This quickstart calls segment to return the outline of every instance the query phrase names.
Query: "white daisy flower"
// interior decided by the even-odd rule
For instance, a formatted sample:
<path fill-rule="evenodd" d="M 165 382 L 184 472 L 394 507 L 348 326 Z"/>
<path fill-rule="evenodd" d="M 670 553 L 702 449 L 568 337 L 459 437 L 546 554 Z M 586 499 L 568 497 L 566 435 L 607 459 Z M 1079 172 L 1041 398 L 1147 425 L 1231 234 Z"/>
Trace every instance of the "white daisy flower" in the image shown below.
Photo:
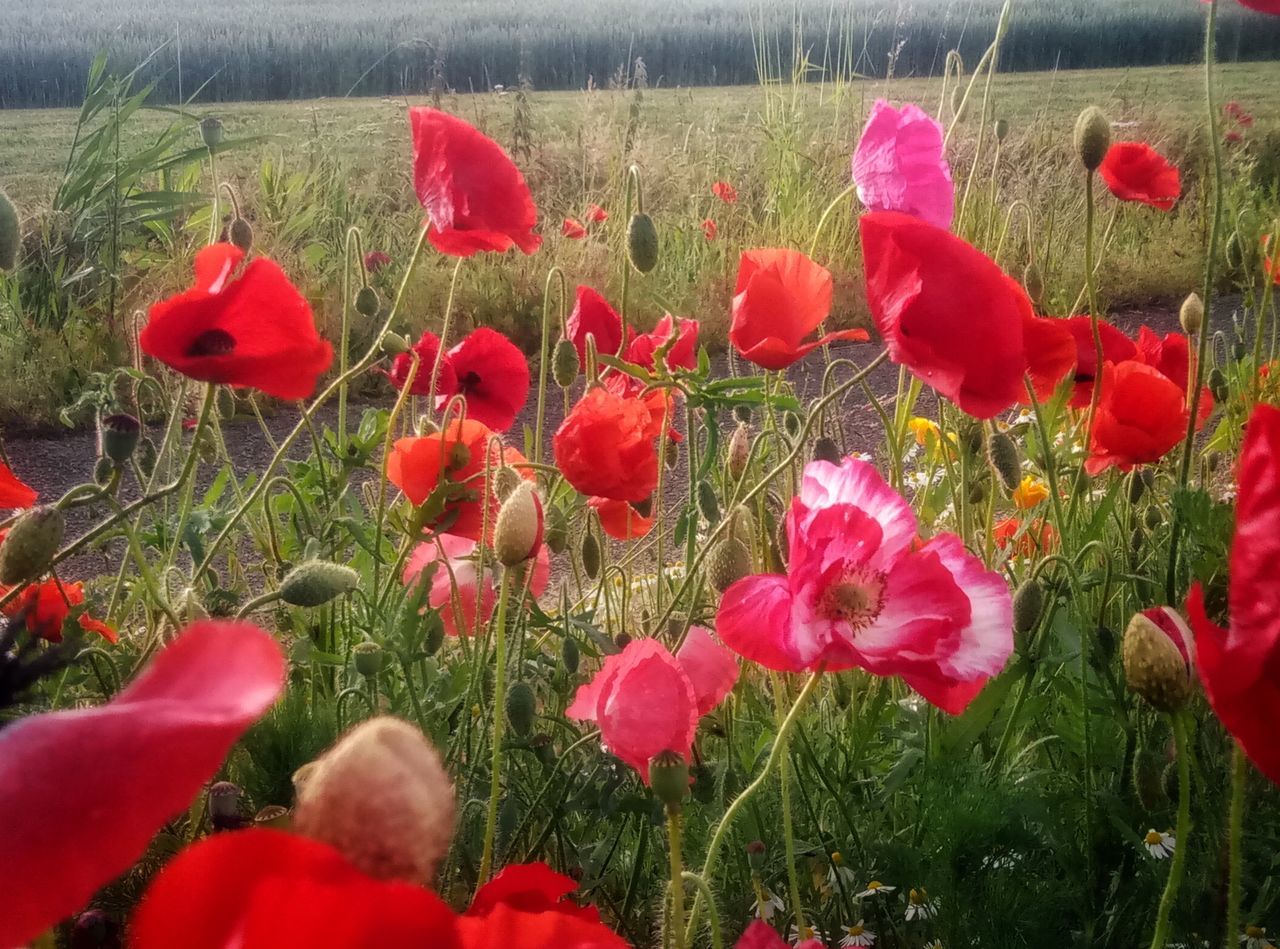
<path fill-rule="evenodd" d="M 833 888 L 837 886 L 837 880 L 842 886 L 852 887 L 856 879 L 854 872 L 844 865 L 841 852 L 836 851 L 831 854 L 830 866 L 826 878 L 828 888 Z"/>
<path fill-rule="evenodd" d="M 863 462 L 873 462 L 873 456 L 866 452 L 856 451 L 851 453 L 850 457 Z"/>
<path fill-rule="evenodd" d="M 856 894 L 857 898 L 864 899 L 876 896 L 880 894 L 887 894 L 896 890 L 896 887 L 887 885 L 877 880 L 872 880 L 863 891 Z"/>
<path fill-rule="evenodd" d="M 875 933 L 865 928 L 864 921 L 860 919 L 855 925 L 842 927 L 845 933 L 839 945 L 845 949 L 850 949 L 850 947 L 869 947 L 874 945 L 876 941 Z"/>
<path fill-rule="evenodd" d="M 935 939 L 935 940 L 925 943 L 922 949 L 944 949 L 940 940 Z"/>
<path fill-rule="evenodd" d="M 927 920 L 935 917 L 938 910 L 938 900 L 929 898 L 926 890 L 912 888 L 908 895 L 908 904 L 905 911 L 905 917 L 906 921 Z"/>
<path fill-rule="evenodd" d="M 1275 945 L 1268 939 L 1266 928 L 1250 925 L 1245 927 L 1245 932 L 1240 938 L 1240 944 L 1246 949 L 1275 949 Z"/>
<path fill-rule="evenodd" d="M 772 920 L 776 912 L 784 909 L 784 904 L 780 897 L 765 887 L 760 887 L 757 893 L 755 912 L 757 917 L 768 922 Z"/>
<path fill-rule="evenodd" d="M 1159 833 L 1153 829 L 1148 831 L 1143 840 L 1143 844 L 1151 856 L 1156 859 L 1167 859 L 1172 856 L 1176 848 L 1176 841 L 1174 836 L 1171 832 Z"/>
<path fill-rule="evenodd" d="M 793 945 L 798 945 L 803 942 L 811 940 L 817 940 L 825 945 L 825 937 L 823 933 L 813 925 L 806 925 L 803 927 L 798 927 L 793 924 L 790 931 L 790 940 Z"/>

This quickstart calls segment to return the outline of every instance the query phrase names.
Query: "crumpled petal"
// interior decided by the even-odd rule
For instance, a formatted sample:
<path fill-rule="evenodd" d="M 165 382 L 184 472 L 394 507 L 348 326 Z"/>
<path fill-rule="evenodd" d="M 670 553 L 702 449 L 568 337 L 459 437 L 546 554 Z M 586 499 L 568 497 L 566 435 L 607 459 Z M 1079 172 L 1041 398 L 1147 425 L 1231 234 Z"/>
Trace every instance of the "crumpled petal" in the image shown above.
<path fill-rule="evenodd" d="M 709 630 L 700 626 L 691 626 L 681 647 L 677 650 L 675 657 L 692 685 L 699 716 L 706 714 L 715 708 L 732 690 L 738 678 L 739 668 L 734 654 L 716 641 Z"/>

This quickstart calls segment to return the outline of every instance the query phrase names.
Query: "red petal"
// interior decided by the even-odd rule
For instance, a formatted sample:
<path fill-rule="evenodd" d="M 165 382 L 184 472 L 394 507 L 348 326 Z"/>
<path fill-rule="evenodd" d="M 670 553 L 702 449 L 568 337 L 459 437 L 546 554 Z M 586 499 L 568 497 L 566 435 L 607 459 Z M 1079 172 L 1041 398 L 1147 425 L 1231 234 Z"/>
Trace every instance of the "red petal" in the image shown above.
<path fill-rule="evenodd" d="M 6 464 L 0 461 L 0 508 L 20 509 L 28 507 L 35 503 L 38 497 L 37 492 L 20 480 Z"/>
<path fill-rule="evenodd" d="M 236 245 L 224 242 L 207 245 L 197 252 L 193 266 L 195 279 L 192 289 L 213 295 L 220 293 L 225 289 L 236 269 L 245 258 L 245 252 Z"/>
<path fill-rule="evenodd" d="M 600 916 L 594 907 L 581 907 L 565 899 L 577 889 L 577 881 L 553 871 L 546 863 L 509 864 L 479 890 L 467 912 L 467 916 L 484 916 L 502 905 L 515 910 L 532 913 L 550 911 L 561 912 L 597 922 Z"/>
<path fill-rule="evenodd" d="M 283 686 L 284 664 L 279 646 L 266 632 L 245 623 L 204 622 L 192 626 L 155 658 L 139 678 L 104 706 L 30 716 L 0 731 L 0 866 L 6 867 L 6 912 L 0 915 L 0 945 L 20 945 L 84 905 L 96 890 L 135 863 L 164 822 L 183 811 L 221 764 L 234 742 L 273 702 Z"/>

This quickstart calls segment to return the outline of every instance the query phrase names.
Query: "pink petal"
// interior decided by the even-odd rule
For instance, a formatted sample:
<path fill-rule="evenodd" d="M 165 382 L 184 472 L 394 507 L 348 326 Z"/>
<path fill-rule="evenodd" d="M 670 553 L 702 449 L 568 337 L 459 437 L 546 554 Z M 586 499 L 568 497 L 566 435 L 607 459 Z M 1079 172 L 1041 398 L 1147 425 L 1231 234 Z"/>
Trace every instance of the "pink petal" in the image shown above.
<path fill-rule="evenodd" d="M 491 617 L 496 601 L 496 595 L 491 576 L 486 572 L 482 583 L 478 583 L 476 562 L 471 559 L 477 546 L 475 541 L 449 534 L 440 534 L 416 546 L 404 570 L 404 583 L 409 586 L 428 565 L 440 563 L 431 578 L 431 589 L 428 595 L 428 605 L 440 613 L 445 632 L 450 636 L 469 635 Z M 534 585 L 538 583 L 538 570 L 535 564 Z"/>
<path fill-rule="evenodd" d="M 688 758 L 697 723 L 697 705 L 692 686 L 680 666 L 663 645 L 652 638 L 630 642 L 623 651 L 611 687 L 600 696 L 597 719 L 605 743 L 612 753 L 636 769 L 647 784 L 649 760 L 661 751 L 670 751 Z"/>
<path fill-rule="evenodd" d="M 5 867 L 5 911 L 0 914 L 0 946 L 22 945 L 56 922 L 81 908 L 96 890 L 136 862 L 162 824 L 182 812 L 216 772 L 236 739 L 271 705 L 283 687 L 285 666 L 280 648 L 270 635 L 247 623 L 200 622 L 192 626 L 160 653 L 134 682 L 103 706 L 35 715 L 0 730 L 0 866 Z"/>
<path fill-rule="evenodd" d="M 743 933 L 735 945 L 735 949 L 789 949 L 788 945 L 776 931 L 764 920 L 758 919 L 751 923 Z"/>
<path fill-rule="evenodd" d="M 871 211 L 895 211 L 912 215 L 940 228 L 949 229 L 954 215 L 954 189 L 950 169 L 945 157 L 943 128 L 939 123 L 914 104 L 907 104 L 899 111 L 881 99 L 874 105 L 852 160 L 852 172 L 860 200 Z"/>
<path fill-rule="evenodd" d="M 576 720 L 597 722 L 599 718 L 601 699 L 613 688 L 613 681 L 623 663 L 623 654 L 617 653 L 606 657 L 601 667 L 591 681 L 579 687 L 572 702 L 566 710 L 565 715 Z"/>
<path fill-rule="evenodd" d="M 792 595 L 789 580 L 786 576 L 768 574 L 747 577 L 730 586 L 722 596 L 716 619 L 716 631 L 728 647 L 745 658 L 777 671 L 802 671 L 806 665 L 795 645 L 792 633 Z"/>
<path fill-rule="evenodd" d="M 739 670 L 738 663 L 732 652 L 717 642 L 705 627 L 691 625 L 683 644 L 674 656 L 693 686 L 699 716 L 706 714 L 716 707 L 732 690 L 738 678 Z"/>

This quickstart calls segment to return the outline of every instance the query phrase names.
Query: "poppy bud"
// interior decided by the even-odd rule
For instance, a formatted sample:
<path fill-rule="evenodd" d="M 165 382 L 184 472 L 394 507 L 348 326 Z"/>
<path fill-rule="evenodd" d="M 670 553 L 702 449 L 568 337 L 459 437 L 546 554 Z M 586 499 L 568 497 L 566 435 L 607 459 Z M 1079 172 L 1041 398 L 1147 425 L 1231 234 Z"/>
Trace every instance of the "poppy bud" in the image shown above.
<path fill-rule="evenodd" d="M 561 654 L 562 661 L 566 671 L 570 674 L 576 674 L 578 670 L 580 662 L 580 650 L 575 640 L 570 636 L 566 636 L 562 643 Z"/>
<path fill-rule="evenodd" d="M 434 621 L 428 627 L 423 649 L 428 657 L 433 656 L 437 653 L 443 644 L 444 634 L 443 622 L 438 614 L 434 614 Z"/>
<path fill-rule="evenodd" d="M 0 271 L 12 271 L 16 267 L 21 241 L 20 224 L 16 209 L 5 193 L 0 191 Z"/>
<path fill-rule="evenodd" d="M 145 477 L 150 478 L 155 468 L 158 458 L 158 450 L 154 441 L 149 437 L 143 437 L 140 442 L 137 451 L 137 460 L 138 468 Z"/>
<path fill-rule="evenodd" d="M 136 417 L 126 414 L 114 414 L 103 418 L 101 425 L 102 447 L 105 455 L 118 464 L 125 464 L 138 446 L 141 433 L 141 425 Z"/>
<path fill-rule="evenodd" d="M 229 237 L 231 243 L 246 253 L 252 249 L 254 234 L 252 227 L 248 221 L 238 216 L 232 222 L 229 229 Z"/>
<path fill-rule="evenodd" d="M 255 827 L 263 827 L 275 829 L 287 829 L 290 825 L 290 811 L 285 807 L 278 805 L 267 805 L 260 809 L 253 817 L 253 823 Z"/>
<path fill-rule="evenodd" d="M 1204 302 L 1197 293 L 1193 292 L 1187 296 L 1182 304 L 1179 313 L 1179 321 L 1184 332 L 1190 336 L 1198 334 L 1202 326 L 1205 313 Z"/>
<path fill-rule="evenodd" d="M 290 605 L 302 607 L 314 607 L 322 605 L 340 596 L 354 591 L 359 586 L 359 575 L 353 568 L 327 561 L 313 560 L 301 564 L 289 572 L 283 580 L 279 591 L 281 600 Z"/>
<path fill-rule="evenodd" d="M 453 833 L 455 806 L 453 787 L 436 750 L 418 728 L 398 719 L 380 715 L 353 728 L 300 775 L 294 824 L 298 832 L 333 846 L 361 871 L 378 879 L 425 883 L 448 851 Z"/>
<path fill-rule="evenodd" d="M 764 856 L 766 852 L 766 846 L 762 841 L 756 840 L 748 844 L 745 849 L 747 855 L 750 868 L 755 871 L 762 870 L 764 863 Z"/>
<path fill-rule="evenodd" d="M 784 429 L 788 435 L 794 438 L 799 435 L 802 425 L 800 418 L 795 412 L 785 412 L 783 418 Z"/>
<path fill-rule="evenodd" d="M 1147 748 L 1140 746 L 1134 757 L 1132 772 L 1133 783 L 1136 797 L 1143 808 L 1150 811 L 1158 809 L 1166 803 L 1162 773 L 1162 764 L 1159 755 Z"/>
<path fill-rule="evenodd" d="M 542 504 L 532 483 L 521 480 L 520 484 L 516 487 L 502 504 L 496 521 L 494 537 L 494 550 L 498 561 L 507 567 L 513 567 L 525 562 L 537 554 L 543 542 L 544 520 Z"/>
<path fill-rule="evenodd" d="M 65 528 L 65 518 L 61 510 L 52 506 L 40 506 L 29 509 L 20 516 L 9 529 L 0 546 L 0 584 L 14 585 L 33 579 L 44 572 L 62 541 Z"/>
<path fill-rule="evenodd" d="M 380 348 L 382 353 L 387 356 L 392 357 L 408 352 L 410 348 L 409 344 L 402 335 L 391 332 L 387 332 L 383 337 L 380 344 Z"/>
<path fill-rule="evenodd" d="M 1163 522 L 1163 515 L 1159 508 L 1153 505 L 1147 508 L 1144 514 L 1144 523 L 1148 530 L 1154 530 L 1161 526 Z"/>
<path fill-rule="evenodd" d="M 371 286 L 366 285 L 360 288 L 355 297 L 354 306 L 359 314 L 366 317 L 372 317 L 376 315 L 380 307 L 380 300 L 377 291 Z"/>
<path fill-rule="evenodd" d="M 978 505 L 986 502 L 989 482 L 986 478 L 982 480 L 975 480 L 971 485 L 968 492 L 968 499 L 971 504 Z"/>
<path fill-rule="evenodd" d="M 750 423 L 752 416 L 752 412 L 750 406 L 744 403 L 741 403 L 734 406 L 732 415 L 736 421 L 742 423 Z"/>
<path fill-rule="evenodd" d="M 1004 433 L 997 432 L 990 435 L 987 445 L 987 456 L 989 464 L 999 477 L 1007 490 L 1012 492 L 1019 486 L 1022 476 L 1020 459 L 1017 445 L 1011 437 Z"/>
<path fill-rule="evenodd" d="M 1237 338 L 1232 347 L 1232 354 L 1235 362 L 1239 362 L 1245 359 L 1249 352 L 1249 348 L 1243 339 Z"/>
<path fill-rule="evenodd" d="M 545 734 L 534 735 L 529 743 L 539 762 L 545 766 L 549 766 L 555 763 L 555 749 L 554 744 L 550 736 Z"/>
<path fill-rule="evenodd" d="M 240 811 L 241 789 L 232 782 L 222 781 L 212 785 L 208 791 L 207 804 L 210 822 L 215 830 L 222 831 L 238 829 L 243 823 Z"/>
<path fill-rule="evenodd" d="M 576 379 L 580 370 L 580 361 L 577 350 L 572 341 L 562 337 L 557 343 L 554 349 L 552 366 L 554 379 L 557 385 L 564 389 L 568 389 Z"/>
<path fill-rule="evenodd" d="M 720 514 L 718 502 L 713 486 L 707 481 L 702 481 L 698 483 L 696 500 L 699 511 L 704 519 L 710 524 L 715 525 L 720 521 Z"/>
<path fill-rule="evenodd" d="M 1218 402 L 1226 401 L 1229 395 L 1229 385 L 1226 377 L 1220 368 L 1214 367 L 1209 373 L 1206 382 L 1211 393 Z"/>
<path fill-rule="evenodd" d="M 1045 287 L 1043 274 L 1039 266 L 1035 261 L 1031 261 L 1024 270 L 1023 285 L 1029 297 L 1034 301 L 1042 301 L 1045 291 Z"/>
<path fill-rule="evenodd" d="M 1013 624 L 1015 631 L 1025 634 L 1033 630 L 1039 621 L 1043 609 L 1044 601 L 1043 588 L 1038 580 L 1030 578 L 1019 586 L 1013 598 Z"/>
<path fill-rule="evenodd" d="M 1129 686 L 1157 709 L 1172 713 L 1183 707 L 1191 695 L 1193 683 L 1191 669 L 1183 651 L 1191 640 L 1185 622 L 1170 608 L 1161 608 L 1135 614 L 1125 631 L 1122 652 L 1124 671 Z M 1182 649 L 1173 639 L 1174 634 L 1182 638 Z"/>
<path fill-rule="evenodd" d="M 842 459 L 842 454 L 836 442 L 828 436 L 820 436 L 814 443 L 812 453 L 813 461 L 823 461 L 839 465 Z"/>
<path fill-rule="evenodd" d="M 508 689 L 505 699 L 505 712 L 514 732 L 521 737 L 527 737 L 532 730 L 536 709 L 536 700 L 532 689 L 526 682 L 517 681 Z"/>
<path fill-rule="evenodd" d="M 1008 121 L 1002 118 L 996 120 L 994 124 L 994 134 L 997 142 L 1003 143 L 1007 138 L 1010 129 Z"/>
<path fill-rule="evenodd" d="M 569 539 L 568 520 L 562 509 L 554 505 L 545 510 L 546 521 L 544 541 L 551 553 L 559 555 L 567 548 Z"/>
<path fill-rule="evenodd" d="M 706 567 L 707 580 L 716 591 L 722 593 L 734 583 L 749 575 L 752 570 L 752 559 L 750 549 L 742 540 L 732 536 L 725 536 L 708 553 Z"/>
<path fill-rule="evenodd" d="M 356 671 L 365 678 L 375 678 L 384 667 L 387 656 L 380 643 L 365 641 L 355 645 L 352 650 Z"/>
<path fill-rule="evenodd" d="M 1149 469 L 1138 469 L 1131 475 L 1129 486 L 1129 502 L 1137 504 L 1146 492 L 1154 483 L 1154 473 Z"/>
<path fill-rule="evenodd" d="M 601 552 L 599 543 L 593 534 L 589 532 L 584 535 L 580 550 L 581 561 L 584 571 L 590 579 L 595 580 L 599 575 L 601 564 Z"/>
<path fill-rule="evenodd" d="M 202 141 L 207 148 L 213 149 L 222 143 L 224 136 L 224 129 L 222 121 L 214 117 L 206 117 L 200 121 L 200 130 Z"/>
<path fill-rule="evenodd" d="M 494 475 L 494 492 L 500 501 L 505 501 L 524 480 L 513 468 L 507 465 L 503 465 L 497 469 Z"/>
<path fill-rule="evenodd" d="M 658 262 L 659 242 L 656 227 L 651 217 L 643 213 L 638 213 L 633 215 L 629 223 L 627 233 L 627 246 L 629 259 L 633 267 L 641 274 L 647 274 L 653 270 Z"/>
<path fill-rule="evenodd" d="M 727 469 L 730 475 L 734 480 L 740 479 L 746 470 L 750 452 L 750 438 L 746 424 L 740 422 L 735 429 L 728 445 Z"/>
<path fill-rule="evenodd" d="M 665 804 L 669 812 L 678 812 L 689 789 L 689 765 L 682 756 L 672 751 L 661 751 L 649 761 L 650 784 L 655 796 Z"/>
<path fill-rule="evenodd" d="M 1081 112 L 1077 119 L 1074 130 L 1074 144 L 1076 152 L 1086 170 L 1091 173 L 1097 170 L 1105 158 L 1111 143 L 1111 131 L 1109 121 L 1104 113 L 1096 106 L 1089 106 Z"/>

